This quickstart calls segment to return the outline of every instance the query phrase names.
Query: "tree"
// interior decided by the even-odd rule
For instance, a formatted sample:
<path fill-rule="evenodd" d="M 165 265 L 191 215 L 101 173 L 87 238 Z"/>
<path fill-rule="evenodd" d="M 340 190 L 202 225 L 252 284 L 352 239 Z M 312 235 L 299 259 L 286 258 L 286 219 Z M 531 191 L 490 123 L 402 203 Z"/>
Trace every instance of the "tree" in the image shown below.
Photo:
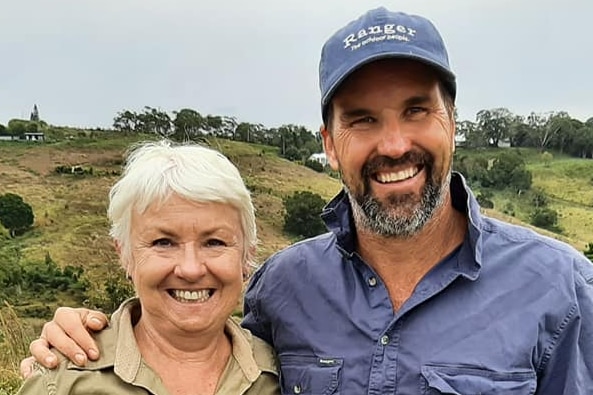
<path fill-rule="evenodd" d="M 172 122 L 174 127 L 174 138 L 178 141 L 186 141 L 201 135 L 204 124 L 204 119 L 198 112 L 192 109 L 185 108 L 173 113 L 174 113 L 175 117 Z"/>
<path fill-rule="evenodd" d="M 8 123 L 7 127 L 8 131 L 8 134 L 14 136 L 22 136 L 27 132 L 27 128 L 30 121 L 18 119 L 11 119 Z"/>
<path fill-rule="evenodd" d="M 136 113 L 128 110 L 121 111 L 123 112 L 118 112 L 114 118 L 113 127 L 116 130 L 121 132 L 128 133 L 135 132 L 138 122 L 138 117 Z"/>
<path fill-rule="evenodd" d="M 0 222 L 9 232 L 11 237 L 15 237 L 18 233 L 19 235 L 31 227 L 34 221 L 34 216 L 32 207 L 28 204 L 18 195 L 10 193 L 0 196 Z"/>
<path fill-rule="evenodd" d="M 477 113 L 476 118 L 476 122 L 478 127 L 485 135 L 488 140 L 489 146 L 498 147 L 500 141 L 510 137 L 511 129 L 515 120 L 515 118 L 509 110 L 505 108 L 497 108 L 489 110 L 482 110 Z"/>
<path fill-rule="evenodd" d="M 284 230 L 294 235 L 304 237 L 311 237 L 325 232 L 325 226 L 320 217 L 320 215 L 326 203 L 320 195 L 307 191 L 299 191 L 284 199 L 285 214 L 284 219 Z"/>

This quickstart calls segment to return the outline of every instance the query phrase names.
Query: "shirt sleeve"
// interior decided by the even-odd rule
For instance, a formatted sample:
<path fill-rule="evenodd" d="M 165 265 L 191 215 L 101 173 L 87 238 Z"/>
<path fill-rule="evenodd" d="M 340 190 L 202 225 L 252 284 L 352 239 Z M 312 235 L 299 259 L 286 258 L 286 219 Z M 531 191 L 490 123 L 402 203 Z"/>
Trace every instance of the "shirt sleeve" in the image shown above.
<path fill-rule="evenodd" d="M 540 377 L 537 395 L 588 395 L 593 394 L 593 266 L 589 261 L 579 262 L 575 282 L 575 290 L 576 300 L 555 336 L 556 341 L 552 350 L 549 355 L 549 359 Z"/>
<path fill-rule="evenodd" d="M 245 328 L 251 331 L 252 334 L 262 339 L 273 346 L 271 323 L 265 317 L 262 307 L 262 301 L 265 297 L 264 280 L 266 270 L 268 266 L 266 262 L 255 272 L 247 288 L 244 298 L 243 311 L 244 317 L 241 325 Z"/>

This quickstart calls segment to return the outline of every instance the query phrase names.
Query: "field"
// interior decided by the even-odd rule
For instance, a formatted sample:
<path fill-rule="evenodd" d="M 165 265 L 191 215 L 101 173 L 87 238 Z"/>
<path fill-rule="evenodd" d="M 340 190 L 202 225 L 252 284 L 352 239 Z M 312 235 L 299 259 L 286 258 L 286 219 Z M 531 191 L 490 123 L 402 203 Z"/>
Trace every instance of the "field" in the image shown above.
<path fill-rule="evenodd" d="M 108 272 L 118 265 L 107 230 L 106 209 L 108 190 L 117 178 L 126 148 L 132 143 L 150 136 L 117 136 L 106 134 L 100 138 L 79 138 L 56 143 L 32 144 L 0 142 L 0 194 L 11 192 L 22 196 L 33 208 L 36 217 L 33 230 L 13 240 L 9 239 L 5 230 L 0 228 L 0 249 L 18 246 L 23 260 L 44 260 L 49 256 L 60 266 L 71 265 L 84 267 L 92 293 L 95 287 L 99 287 Z M 259 240 L 258 260 L 262 261 L 275 251 L 294 241 L 282 232 L 283 220 L 282 198 L 296 191 L 310 190 L 328 200 L 340 189 L 340 181 L 278 157 L 276 148 L 213 139 L 206 143 L 222 151 L 239 167 L 252 194 L 257 211 Z M 551 206 L 560 213 L 559 224 L 563 234 L 556 234 L 538 229 L 542 233 L 564 240 L 582 251 L 593 238 L 593 161 L 557 156 L 549 163 L 544 163 L 536 151 L 524 151 L 524 156 L 533 175 L 533 186 L 542 190 L 549 196 Z M 27 350 L 29 339 L 38 331 L 43 318 L 49 316 L 58 305 L 71 305 L 77 303 L 63 295 L 51 302 L 36 298 L 21 300 L 17 306 L 4 306 L 0 311 L 0 334 L 5 341 L 0 344 L 0 395 L 10 394 L 19 383 L 16 363 Z M 501 192 L 494 195 L 495 210 L 486 210 L 488 214 L 516 223 L 526 224 L 532 205 L 509 192 Z M 54 171 L 57 166 L 79 166 L 93 173 L 82 176 L 58 174 Z M 38 319 L 19 319 L 22 312 L 33 307 L 45 313 Z M 494 156 L 496 151 L 465 152 L 469 155 Z M 512 215 L 503 213 L 503 208 L 513 206 Z"/>

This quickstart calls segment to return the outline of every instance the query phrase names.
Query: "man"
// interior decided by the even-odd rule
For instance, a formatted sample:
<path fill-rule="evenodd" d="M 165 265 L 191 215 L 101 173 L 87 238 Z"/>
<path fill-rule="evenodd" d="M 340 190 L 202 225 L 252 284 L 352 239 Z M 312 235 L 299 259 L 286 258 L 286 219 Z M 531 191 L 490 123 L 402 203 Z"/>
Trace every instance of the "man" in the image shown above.
<path fill-rule="evenodd" d="M 593 266 L 584 256 L 567 245 L 522 228 L 484 217 L 462 176 L 451 171 L 455 135 L 454 106 L 456 83 L 442 38 L 432 23 L 423 17 L 392 12 L 381 8 L 369 11 L 334 34 L 323 46 L 320 64 L 324 147 L 332 168 L 341 172 L 344 188 L 327 206 L 322 216 L 331 232 L 296 244 L 274 255 L 256 273 L 246 293 L 244 326 L 274 346 L 281 364 L 283 393 L 306 394 L 593 394 Z M 93 343 L 82 328 L 78 314 L 105 319 L 95 312 L 62 309 L 31 348 L 40 361 L 49 354 L 45 338 L 72 356 L 81 351 L 62 332 L 69 333 L 87 351 Z"/>

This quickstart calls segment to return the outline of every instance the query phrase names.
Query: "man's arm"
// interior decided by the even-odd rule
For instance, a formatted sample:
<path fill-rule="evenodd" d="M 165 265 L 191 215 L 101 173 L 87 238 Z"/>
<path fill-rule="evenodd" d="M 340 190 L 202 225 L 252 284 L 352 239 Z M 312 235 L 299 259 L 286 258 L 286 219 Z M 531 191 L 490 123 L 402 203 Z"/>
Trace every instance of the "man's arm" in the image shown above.
<path fill-rule="evenodd" d="M 593 394 L 593 266 L 587 262 L 580 273 L 583 276 L 578 276 L 575 290 L 576 294 L 576 303 L 565 319 L 555 336 L 553 346 L 547 354 L 547 362 L 541 373 L 536 394 L 541 395 L 586 395 Z"/>
<path fill-rule="evenodd" d="M 263 293 L 262 289 L 264 284 L 263 277 L 267 267 L 267 262 L 257 269 L 250 281 L 244 296 L 243 307 L 243 311 L 244 317 L 241 325 L 251 331 L 251 333 L 260 338 L 273 345 L 270 325 L 263 319 L 261 309 L 261 300 Z"/>
<path fill-rule="evenodd" d="M 22 376 L 26 379 L 31 373 L 34 360 L 48 368 L 55 368 L 58 362 L 57 358 L 48 347 L 54 347 L 68 357 L 71 361 L 80 366 L 85 366 L 87 359 L 98 360 L 99 354 L 97 346 L 88 331 L 100 331 L 108 325 L 108 319 L 104 314 L 98 311 L 81 308 L 73 308 L 61 307 L 56 310 L 52 321 L 47 322 L 43 327 L 40 337 L 30 343 L 30 351 L 32 356 L 21 361 L 20 369 Z"/>

